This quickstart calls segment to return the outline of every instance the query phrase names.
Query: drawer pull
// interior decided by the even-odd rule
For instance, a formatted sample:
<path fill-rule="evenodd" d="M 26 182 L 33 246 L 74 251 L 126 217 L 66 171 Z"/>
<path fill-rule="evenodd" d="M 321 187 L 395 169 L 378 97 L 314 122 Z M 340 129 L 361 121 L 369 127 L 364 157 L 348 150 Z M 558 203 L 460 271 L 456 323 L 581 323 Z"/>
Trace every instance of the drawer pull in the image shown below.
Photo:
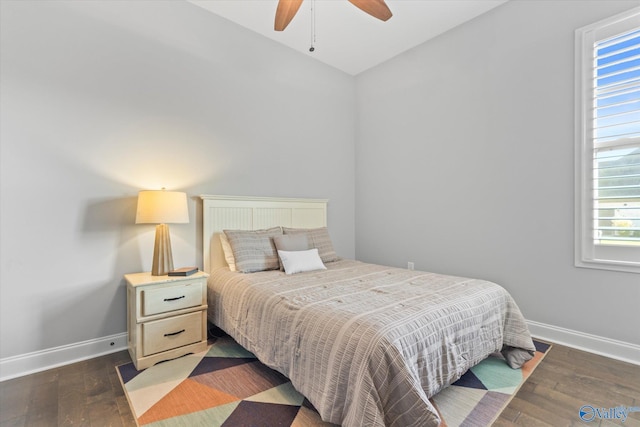
<path fill-rule="evenodd" d="M 178 335 L 186 331 L 184 330 L 186 329 L 182 329 L 182 330 L 176 332 L 170 333 L 168 333 L 164 334 L 164 337 L 166 337 Z"/>
<path fill-rule="evenodd" d="M 174 301 L 184 298 L 185 298 L 185 295 L 183 295 L 183 296 L 171 298 L 165 298 L 164 300 L 165 302 Z"/>

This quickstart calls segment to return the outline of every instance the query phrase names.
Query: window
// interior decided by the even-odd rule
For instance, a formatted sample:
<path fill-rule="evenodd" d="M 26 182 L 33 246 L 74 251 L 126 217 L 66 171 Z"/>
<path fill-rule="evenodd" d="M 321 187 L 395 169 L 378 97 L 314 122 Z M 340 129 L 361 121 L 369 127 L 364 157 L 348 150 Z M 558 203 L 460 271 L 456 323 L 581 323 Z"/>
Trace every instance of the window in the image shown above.
<path fill-rule="evenodd" d="M 608 269 L 640 273 L 640 8 L 635 8 L 625 13 L 580 29 L 576 31 L 576 241 L 576 266 Z"/>

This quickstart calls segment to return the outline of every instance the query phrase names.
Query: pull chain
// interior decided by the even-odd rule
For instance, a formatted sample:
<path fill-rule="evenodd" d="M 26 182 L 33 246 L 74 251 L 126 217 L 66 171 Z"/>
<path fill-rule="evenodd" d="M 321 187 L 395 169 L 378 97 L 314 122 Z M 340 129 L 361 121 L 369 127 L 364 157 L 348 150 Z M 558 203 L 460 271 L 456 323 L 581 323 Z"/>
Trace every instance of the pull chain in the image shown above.
<path fill-rule="evenodd" d="M 309 49 L 310 53 L 315 51 L 314 43 L 315 44 L 316 39 L 316 35 L 315 8 L 315 0 L 311 0 L 310 2 L 311 8 L 311 44 Z"/>

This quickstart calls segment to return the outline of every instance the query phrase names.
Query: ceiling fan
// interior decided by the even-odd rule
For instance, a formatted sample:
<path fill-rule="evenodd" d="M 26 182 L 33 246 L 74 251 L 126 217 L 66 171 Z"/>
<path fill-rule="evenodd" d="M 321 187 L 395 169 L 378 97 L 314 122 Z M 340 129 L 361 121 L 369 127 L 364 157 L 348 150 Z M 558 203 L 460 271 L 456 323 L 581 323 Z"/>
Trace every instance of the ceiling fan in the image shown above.
<path fill-rule="evenodd" d="M 275 31 L 283 31 L 288 25 L 296 14 L 303 0 L 279 0 L 276 12 L 274 27 Z M 347 0 L 360 9 L 374 17 L 379 19 L 385 21 L 392 17 L 392 13 L 386 4 L 384 0 Z"/>

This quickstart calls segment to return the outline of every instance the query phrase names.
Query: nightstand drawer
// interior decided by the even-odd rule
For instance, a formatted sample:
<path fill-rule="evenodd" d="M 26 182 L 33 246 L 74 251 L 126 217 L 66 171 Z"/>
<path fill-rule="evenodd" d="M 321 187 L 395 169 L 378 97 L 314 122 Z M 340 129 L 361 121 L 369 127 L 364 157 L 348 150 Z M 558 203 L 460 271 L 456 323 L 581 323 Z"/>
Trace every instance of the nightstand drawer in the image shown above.
<path fill-rule="evenodd" d="M 143 356 L 146 356 L 193 343 L 204 340 L 202 333 L 203 311 L 196 312 L 144 323 L 142 326 L 142 338 Z"/>
<path fill-rule="evenodd" d="M 142 315 L 147 316 L 196 306 L 203 305 L 203 288 L 204 284 L 202 280 L 178 284 L 176 286 L 158 287 L 142 290 Z"/>

